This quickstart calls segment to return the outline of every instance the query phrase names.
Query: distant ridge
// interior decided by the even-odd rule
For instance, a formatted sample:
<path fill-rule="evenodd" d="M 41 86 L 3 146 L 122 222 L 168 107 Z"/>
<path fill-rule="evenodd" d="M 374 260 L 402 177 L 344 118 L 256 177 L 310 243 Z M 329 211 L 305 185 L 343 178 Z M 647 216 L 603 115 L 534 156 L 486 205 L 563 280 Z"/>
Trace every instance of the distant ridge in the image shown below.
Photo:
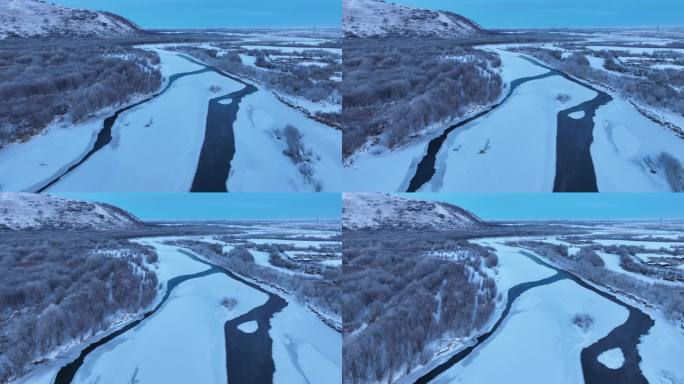
<path fill-rule="evenodd" d="M 48 195 L 27 193 L 0 193 L 0 230 L 104 230 L 131 229 L 144 226 L 143 222 L 127 211 L 108 204 L 67 199 Z"/>
<path fill-rule="evenodd" d="M 124 17 L 112 13 L 69 8 L 39 0 L 0 0 L 0 38 L 15 37 L 90 37 L 107 38 L 136 36 L 146 33 L 143 29 Z"/>
<path fill-rule="evenodd" d="M 385 229 L 446 230 L 477 229 L 489 226 L 488 224 L 467 210 L 447 203 L 406 198 L 380 193 L 344 193 L 343 198 L 343 227 L 347 229 Z"/>
<path fill-rule="evenodd" d="M 486 30 L 468 18 L 446 11 L 436 11 L 413 8 L 379 0 L 343 0 L 343 29 L 345 37 L 428 37 L 451 38 L 480 37 L 489 34 Z"/>

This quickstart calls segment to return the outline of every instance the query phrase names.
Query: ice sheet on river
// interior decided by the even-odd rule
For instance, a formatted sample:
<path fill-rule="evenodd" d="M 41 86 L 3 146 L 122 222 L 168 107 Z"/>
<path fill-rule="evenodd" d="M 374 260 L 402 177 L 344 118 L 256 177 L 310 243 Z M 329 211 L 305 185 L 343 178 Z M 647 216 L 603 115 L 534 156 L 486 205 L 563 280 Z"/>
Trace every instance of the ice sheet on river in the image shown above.
<path fill-rule="evenodd" d="M 559 112 L 594 98 L 596 93 L 558 76 L 554 76 L 521 84 L 508 101 L 489 114 L 451 133 L 437 156 L 437 172 L 430 182 L 423 187 L 423 191 L 484 191 L 531 192 L 552 191 L 556 172 L 556 152 L 557 116 Z M 556 100 L 559 94 L 569 95 L 571 99 L 563 104 Z M 480 152 L 488 146 L 484 153 Z"/>
<path fill-rule="evenodd" d="M 88 356 L 73 382 L 87 384 L 95 382 L 108 383 L 128 383 L 137 368 L 137 379 L 142 383 L 226 383 L 226 364 L 224 331 L 223 327 L 226 320 L 236 317 L 266 302 L 268 296 L 222 274 L 214 274 L 209 276 L 186 281 L 177 286 L 163 307 L 155 314 L 137 327 L 98 349 Z M 226 297 L 237 298 L 237 306 L 230 310 L 221 305 L 221 300 Z"/>
<path fill-rule="evenodd" d="M 89 160 L 73 171 L 53 187 L 50 191 L 106 192 L 123 191 L 129 192 L 158 191 L 178 191 L 187 192 L 191 188 L 204 138 L 209 100 L 220 95 L 208 90 L 213 84 L 222 87 L 221 94 L 225 94 L 242 89 L 243 85 L 212 72 L 208 72 L 178 79 L 165 93 L 146 103 L 122 114 L 112 128 L 112 142 L 93 155 Z"/>
<path fill-rule="evenodd" d="M 628 314 L 627 310 L 568 280 L 563 280 L 550 285 L 535 288 L 523 294 L 516 300 L 508 317 L 491 339 L 463 361 L 448 370 L 433 382 L 437 384 L 454 383 L 583 383 L 582 369 L 580 359 L 581 350 L 604 336 L 627 319 Z M 593 317 L 594 322 L 586 331 L 573 324 L 572 320 L 575 314 L 586 313 Z"/>
<path fill-rule="evenodd" d="M 271 322 L 272 327 L 269 333 L 273 341 L 273 353 L 275 365 L 274 384 L 306 384 L 321 383 L 332 384 L 341 383 L 342 351 L 342 338 L 340 333 L 327 326 L 311 312 L 294 301 L 290 301 L 287 307 L 273 317 Z"/>
<path fill-rule="evenodd" d="M 71 125 L 53 124 L 42 134 L 31 138 L 25 142 L 10 144 L 0 149 L 0 190 L 16 191 L 35 190 L 38 185 L 60 173 L 90 150 L 99 131 L 102 127 L 104 119 L 120 107 L 105 109 L 95 117 L 79 124 Z M 177 73 L 194 71 L 202 68 L 170 52 L 154 49 L 159 54 L 161 61 L 160 69 L 165 78 Z M 163 138 L 158 138 L 158 143 L 162 143 Z"/>

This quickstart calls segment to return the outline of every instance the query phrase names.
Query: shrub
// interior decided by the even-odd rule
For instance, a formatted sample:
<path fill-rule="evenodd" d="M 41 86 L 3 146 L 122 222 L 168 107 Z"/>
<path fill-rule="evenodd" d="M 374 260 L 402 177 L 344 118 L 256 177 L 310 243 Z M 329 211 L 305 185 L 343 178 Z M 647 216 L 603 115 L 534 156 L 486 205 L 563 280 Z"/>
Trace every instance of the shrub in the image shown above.
<path fill-rule="evenodd" d="M 231 297 L 226 297 L 221 300 L 221 305 L 230 310 L 234 309 L 237 305 L 238 303 L 236 299 Z"/>
<path fill-rule="evenodd" d="M 572 323 L 580 328 L 585 331 L 586 331 L 593 325 L 594 321 L 593 317 L 587 314 L 581 313 L 582 314 L 577 314 L 573 317 L 572 322 Z"/>

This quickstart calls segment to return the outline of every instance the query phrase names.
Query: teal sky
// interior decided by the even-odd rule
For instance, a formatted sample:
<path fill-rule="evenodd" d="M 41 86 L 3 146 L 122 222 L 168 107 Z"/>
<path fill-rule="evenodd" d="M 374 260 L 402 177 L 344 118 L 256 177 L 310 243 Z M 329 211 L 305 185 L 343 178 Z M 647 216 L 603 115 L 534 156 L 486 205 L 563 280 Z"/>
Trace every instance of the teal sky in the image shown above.
<path fill-rule="evenodd" d="M 680 0 L 507 0 L 393 0 L 393 2 L 423 8 L 451 11 L 469 17 L 486 28 L 540 28 L 563 27 L 639 27 L 684 26 L 684 1 Z"/>
<path fill-rule="evenodd" d="M 67 198 L 109 203 L 132 213 L 144 221 L 173 220 L 247 220 L 327 219 L 339 219 L 341 215 L 341 195 L 337 193 L 99 193 L 95 194 L 73 193 L 60 193 L 55 195 Z"/>
<path fill-rule="evenodd" d="M 668 193 L 637 194 L 633 193 L 601 193 L 597 194 L 565 193 L 474 194 L 444 193 L 417 193 L 413 194 L 399 194 L 404 197 L 447 202 L 464 208 L 487 220 L 588 220 L 611 219 L 619 220 L 630 219 L 684 219 L 684 194 Z"/>
<path fill-rule="evenodd" d="M 271 27 L 275 28 L 296 27 L 341 27 L 341 0 L 177 0 L 50 0 L 55 3 L 71 7 L 109 11 L 130 19 L 142 27 L 151 29 L 158 28 L 250 28 Z"/>

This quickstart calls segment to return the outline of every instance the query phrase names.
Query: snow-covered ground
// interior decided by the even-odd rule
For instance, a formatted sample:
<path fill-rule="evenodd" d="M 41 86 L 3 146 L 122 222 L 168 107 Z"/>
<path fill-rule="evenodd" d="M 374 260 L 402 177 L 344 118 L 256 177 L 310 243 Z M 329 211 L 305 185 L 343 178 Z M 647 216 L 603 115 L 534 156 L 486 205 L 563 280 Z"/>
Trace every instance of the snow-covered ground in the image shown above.
<path fill-rule="evenodd" d="M 682 286 L 682 284 L 677 282 L 673 282 L 661 279 L 651 277 L 623 269 L 620 264 L 620 257 L 619 255 L 603 252 L 596 252 L 603 260 L 605 264 L 605 268 L 614 272 L 626 275 L 637 280 L 645 282 L 649 284 L 653 284 L 657 283 L 670 285 L 677 286 Z"/>
<path fill-rule="evenodd" d="M 272 326 L 269 333 L 273 341 L 273 353 L 275 365 L 274 384 L 297 384 L 328 383 L 333 384 L 342 382 L 342 335 L 324 323 L 310 311 L 290 299 L 288 306 L 274 316 L 271 322 Z"/>
<path fill-rule="evenodd" d="M 538 287 L 526 292 L 515 301 L 509 315 L 496 333 L 474 354 L 448 370 L 432 382 L 441 384 L 448 383 L 500 383 L 504 382 L 551 383 L 579 383 L 583 381 L 580 354 L 581 350 L 603 337 L 626 320 L 628 316 L 627 310 L 585 289 L 570 281 L 564 280 L 546 286 Z M 594 322 L 588 329 L 583 330 L 572 323 L 572 319 L 577 314 L 588 314 L 594 318 Z"/>
<path fill-rule="evenodd" d="M 672 52 L 684 53 L 684 49 L 679 49 L 666 47 L 660 48 L 635 47 L 615 46 L 595 46 L 587 46 L 586 48 L 596 51 L 604 51 L 602 50 L 611 51 L 625 51 L 631 54 L 652 54 L 655 52 L 674 51 Z"/>
<path fill-rule="evenodd" d="M 223 336 L 223 327 L 226 321 L 267 302 L 267 296 L 222 274 L 215 274 L 209 276 L 184 282 L 175 288 L 170 298 L 159 311 L 135 328 L 95 351 L 87 357 L 75 378 L 74 383 L 113 382 L 129 382 L 136 369 L 139 382 L 166 383 L 225 383 L 226 373 L 225 340 Z M 221 301 L 225 296 L 237 299 L 237 306 L 230 310 L 221 305 Z"/>
<path fill-rule="evenodd" d="M 290 54 L 311 51 L 319 50 L 328 52 L 340 55 L 342 55 L 342 48 L 333 48 L 317 47 L 313 46 L 309 47 L 294 47 L 280 46 L 258 45 L 242 45 L 243 48 L 250 50 L 272 50 Z"/>
<path fill-rule="evenodd" d="M 611 245 L 617 245 L 632 246 L 643 247 L 648 250 L 658 250 L 662 248 L 672 248 L 678 246 L 684 246 L 684 243 L 674 242 L 666 242 L 652 241 L 642 240 L 644 241 L 636 240 L 610 239 L 592 239 L 593 242 L 598 244 L 610 246 Z"/>
<path fill-rule="evenodd" d="M 479 191 L 534 192 L 549 191 L 553 189 L 556 170 L 556 155 L 557 113 L 594 98 L 596 93 L 558 76 L 554 76 L 521 84 L 508 101 L 489 114 L 451 133 L 437 156 L 436 173 L 430 182 L 423 187 L 422 191 Z M 570 95 L 570 100 L 563 104 L 556 100 L 559 94 Z M 488 142 L 489 147 L 484 154 L 480 153 Z"/>
<path fill-rule="evenodd" d="M 234 127 L 236 152 L 231 164 L 231 169 L 226 188 L 231 192 L 314 191 L 316 182 L 320 183 L 323 191 L 342 191 L 342 181 L 340 176 L 341 162 L 341 132 L 305 117 L 302 113 L 287 106 L 281 102 L 270 92 L 261 90 L 244 98 L 241 104 Z M 304 145 L 313 151 L 313 182 L 307 182 L 298 168 L 283 152 L 286 147 L 284 140 L 277 140 L 274 130 L 282 130 L 289 123 L 302 133 Z"/>
<path fill-rule="evenodd" d="M 293 245 L 296 247 L 301 247 L 306 248 L 312 246 L 317 248 L 323 245 L 337 245 L 341 242 L 331 241 L 305 240 L 289 239 L 275 239 L 253 238 L 246 240 L 255 244 L 282 244 Z"/>

